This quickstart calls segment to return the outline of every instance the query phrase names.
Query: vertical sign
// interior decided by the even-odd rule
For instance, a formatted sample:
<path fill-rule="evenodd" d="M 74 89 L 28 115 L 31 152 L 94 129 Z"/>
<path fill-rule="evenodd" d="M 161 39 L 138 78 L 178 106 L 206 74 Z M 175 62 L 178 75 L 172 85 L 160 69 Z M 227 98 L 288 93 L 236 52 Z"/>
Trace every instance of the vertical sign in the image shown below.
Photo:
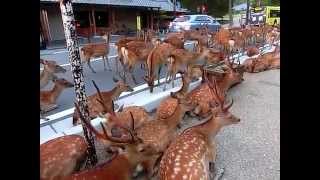
<path fill-rule="evenodd" d="M 137 17 L 137 30 L 140 31 L 141 29 L 141 18 L 139 14 Z"/>

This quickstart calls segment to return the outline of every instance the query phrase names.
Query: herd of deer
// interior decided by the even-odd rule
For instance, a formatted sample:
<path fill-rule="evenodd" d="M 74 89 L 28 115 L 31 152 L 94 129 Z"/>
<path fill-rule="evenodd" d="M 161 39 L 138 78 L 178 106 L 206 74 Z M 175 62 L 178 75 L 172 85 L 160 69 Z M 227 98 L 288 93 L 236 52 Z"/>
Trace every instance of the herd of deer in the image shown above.
<path fill-rule="evenodd" d="M 227 101 L 227 93 L 230 88 L 244 81 L 243 76 L 244 72 L 259 72 L 267 69 L 280 68 L 280 58 L 279 45 L 273 52 L 260 55 L 259 48 L 251 45 L 266 42 L 272 44 L 279 38 L 279 31 L 270 27 L 249 27 L 245 29 L 222 29 L 218 32 L 210 33 L 203 29 L 196 31 L 185 31 L 181 33 L 172 33 L 163 41 L 152 37 L 152 32 L 145 33 L 144 40 L 137 38 L 124 38 L 117 43 L 119 59 L 124 68 L 132 72 L 132 68 L 140 60 L 148 72 L 145 79 L 152 90 L 155 77 L 160 75 L 156 73 L 156 67 L 160 71 L 162 65 L 166 65 L 168 70 L 166 79 L 174 80 L 176 73 L 180 73 L 182 77 L 182 87 L 176 92 L 171 92 L 170 96 L 162 100 L 156 110 L 156 114 L 152 116 L 142 107 L 136 106 L 120 107 L 117 113 L 114 109 L 114 102 L 123 91 L 132 91 L 131 87 L 125 82 L 125 78 L 117 82 L 116 86 L 110 91 L 101 92 L 93 80 L 93 84 L 98 92 L 88 97 L 89 114 L 91 119 L 98 116 L 106 120 L 101 126 L 102 132 L 94 128 L 91 123 L 86 121 L 79 112 L 79 108 L 76 103 L 73 119 L 74 126 L 81 122 L 96 136 L 96 140 L 102 141 L 107 151 L 113 153 L 109 160 L 86 170 L 79 169 L 88 156 L 86 152 L 87 146 L 83 137 L 79 135 L 68 135 L 54 139 L 40 145 L 40 179 L 94 179 L 127 180 L 131 179 L 141 166 L 145 172 L 147 180 L 156 177 L 162 180 L 189 179 L 194 180 L 214 178 L 214 167 L 216 156 L 216 145 L 214 138 L 224 126 L 240 123 L 240 118 L 229 112 L 234 100 Z M 185 129 L 182 133 L 178 134 L 178 129 L 182 128 L 181 123 L 186 115 L 198 118 L 202 123 Z M 235 59 L 231 57 L 231 53 L 240 50 L 246 50 L 249 57 L 243 64 L 235 63 Z M 184 49 L 183 42 L 188 39 L 197 41 L 194 52 Z M 199 77 L 203 78 L 200 85 L 189 92 L 189 84 Z M 82 52 L 94 51 L 93 47 Z"/>

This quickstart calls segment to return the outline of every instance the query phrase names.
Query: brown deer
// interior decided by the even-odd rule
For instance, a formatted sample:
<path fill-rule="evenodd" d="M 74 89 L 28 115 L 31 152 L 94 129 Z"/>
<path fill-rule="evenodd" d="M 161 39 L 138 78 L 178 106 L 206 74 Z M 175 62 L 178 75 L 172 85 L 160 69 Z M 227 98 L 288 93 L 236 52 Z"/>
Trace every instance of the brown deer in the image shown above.
<path fill-rule="evenodd" d="M 128 42 L 123 48 L 122 46 L 121 52 L 123 59 L 123 64 L 124 70 L 129 72 L 135 84 L 137 84 L 136 78 L 134 77 L 133 72 L 134 74 L 134 69 L 137 63 L 140 63 L 145 66 L 148 56 L 152 49 L 160 44 L 160 40 L 156 39 L 155 42 L 151 42 L 145 41 L 146 42 L 138 41 L 134 41 Z"/>
<path fill-rule="evenodd" d="M 80 117 L 87 127 L 91 131 L 95 134 L 97 138 L 102 140 L 111 142 L 112 146 L 117 147 L 123 148 L 124 150 L 117 153 L 108 161 L 95 167 L 64 177 L 63 180 L 71 180 L 82 179 L 87 180 L 96 179 L 101 180 L 105 179 L 120 180 L 130 180 L 133 173 L 137 165 L 151 158 L 157 157 L 158 155 L 151 154 L 147 147 L 138 146 L 138 144 L 142 143 L 141 139 L 137 138 L 133 131 L 135 130 L 133 126 L 131 130 L 123 127 L 122 129 L 126 130 L 130 137 L 129 139 L 122 139 L 113 137 L 108 135 L 107 131 L 104 127 L 102 123 L 101 124 L 104 133 L 103 134 L 99 132 L 92 126 L 90 122 L 85 121 L 81 114 Z M 77 110 L 79 113 L 79 107 L 75 104 Z M 134 119 L 131 120 L 134 121 Z M 134 124 L 134 122 L 131 123 Z"/>
<path fill-rule="evenodd" d="M 174 46 L 179 49 L 184 49 L 184 39 L 183 37 L 175 36 L 172 35 L 163 40 L 163 42 L 168 43 Z"/>
<path fill-rule="evenodd" d="M 109 109 L 112 109 L 112 101 L 114 101 L 120 96 L 122 92 L 130 92 L 134 91 L 130 86 L 123 81 L 121 79 L 120 81 L 114 78 L 113 79 L 116 83 L 116 85 L 112 90 L 108 91 L 101 92 L 104 102 Z M 95 94 L 88 96 L 88 103 L 89 115 L 91 119 L 98 117 L 98 115 L 104 112 L 104 107 L 103 109 L 102 105 L 96 100 L 99 99 L 99 95 L 100 94 L 96 93 Z M 73 124 L 76 125 L 80 123 L 79 114 L 78 114 L 74 112 L 73 117 Z M 97 88 L 96 82 L 92 81 L 95 87 Z"/>
<path fill-rule="evenodd" d="M 163 64 L 166 64 L 168 58 L 172 51 L 176 49 L 174 46 L 168 43 L 163 43 L 152 49 L 150 53 L 148 56 L 147 61 L 148 71 L 147 76 L 144 77 L 144 79 L 147 83 L 150 89 L 151 94 L 153 92 L 154 82 L 154 81 L 157 76 L 158 80 L 158 86 L 160 83 L 160 74 Z M 155 74 L 156 69 L 158 69 L 158 70 L 157 74 Z"/>
<path fill-rule="evenodd" d="M 201 52 L 197 53 L 198 52 L 190 52 L 184 49 L 177 49 L 172 51 L 168 59 L 168 68 L 167 73 L 165 78 L 166 82 L 163 88 L 164 91 L 166 88 L 166 84 L 172 82 L 172 87 L 174 87 L 174 80 L 176 75 L 178 71 L 184 71 L 186 70 L 188 66 L 199 63 L 204 64 L 204 63 L 209 57 L 210 50 L 206 48 L 202 48 Z"/>
<path fill-rule="evenodd" d="M 209 180 L 211 175 L 212 170 L 212 166 L 214 165 L 216 157 L 216 144 L 213 138 L 218 134 L 222 127 L 233 124 L 239 123 L 240 119 L 229 112 L 231 106 L 233 101 L 229 105 L 225 105 L 224 101 L 220 101 L 218 107 L 211 108 L 212 116 L 209 120 L 199 125 L 194 126 L 189 128 L 185 130 L 173 141 L 165 152 L 162 158 L 160 163 L 159 174 L 159 180 L 165 180 L 186 179 L 195 180 L 204 179 Z M 218 92 L 214 95 L 220 96 Z M 218 99 L 226 99 L 221 97 Z"/>
<path fill-rule="evenodd" d="M 223 64 L 219 65 L 218 65 L 212 69 L 208 70 L 205 71 L 207 72 L 203 72 L 203 78 L 202 76 L 203 81 L 200 85 L 188 93 L 186 97 L 187 100 L 192 102 L 193 104 L 197 106 L 194 111 L 193 113 L 199 116 L 204 118 L 209 116 L 210 114 L 210 103 L 212 102 L 216 102 L 218 101 L 218 97 L 217 97 L 211 93 L 210 92 L 209 81 L 205 77 L 209 76 L 211 80 L 213 78 L 214 78 L 217 85 L 222 91 L 224 93 L 233 85 L 234 85 L 243 81 L 242 74 L 243 76 L 243 72 L 237 72 L 238 70 L 237 69 L 233 69 L 228 66 L 224 66 Z M 218 67 L 222 68 L 222 72 L 218 71 Z M 212 75 L 208 75 L 209 71 Z"/>
<path fill-rule="evenodd" d="M 64 89 L 74 87 L 73 83 L 70 82 L 62 78 L 63 79 L 58 79 L 54 80 L 54 86 L 51 90 L 45 91 L 40 91 L 40 110 L 46 112 L 54 109 L 58 107 L 56 104 L 56 102 L 58 98 Z"/>
<path fill-rule="evenodd" d="M 57 65 L 55 61 L 40 59 L 40 63 L 44 65 L 43 71 L 40 74 L 40 89 L 44 88 L 51 80 L 55 80 L 58 78 L 55 75 L 55 73 L 64 73 L 67 71 L 64 68 L 58 65 Z"/>
<path fill-rule="evenodd" d="M 73 173 L 79 169 L 83 161 L 86 159 L 87 155 L 86 151 L 87 149 L 87 145 L 83 137 L 78 135 L 68 135 L 60 137 L 48 141 L 45 143 L 40 145 L 40 179 L 46 179 L 48 180 L 59 179 L 62 177 L 69 175 Z"/>
<path fill-rule="evenodd" d="M 257 47 L 252 46 L 254 47 L 249 47 L 247 50 L 247 56 L 250 57 L 255 56 L 253 55 L 257 55 L 261 52 L 260 51 Z"/>
<path fill-rule="evenodd" d="M 107 42 L 99 43 L 92 43 L 84 45 L 81 49 L 82 61 L 87 62 L 88 67 L 90 68 L 93 73 L 96 73 L 92 67 L 90 62 L 92 58 L 101 57 L 101 55 L 103 60 L 104 66 L 104 70 L 106 70 L 105 62 L 106 60 L 110 71 L 111 71 L 111 68 L 108 60 L 108 56 L 110 47 L 109 42 L 110 38 L 110 34 L 108 33 L 107 33 L 101 37 Z"/>

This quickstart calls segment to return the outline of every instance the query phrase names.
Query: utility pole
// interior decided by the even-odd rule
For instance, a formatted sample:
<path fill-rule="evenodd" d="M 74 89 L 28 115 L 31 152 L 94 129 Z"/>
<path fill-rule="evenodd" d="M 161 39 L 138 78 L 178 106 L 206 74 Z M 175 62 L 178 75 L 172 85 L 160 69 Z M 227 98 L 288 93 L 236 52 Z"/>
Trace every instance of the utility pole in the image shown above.
<path fill-rule="evenodd" d="M 76 26 L 73 11 L 71 0 L 60 0 L 60 6 L 63 24 L 66 41 L 68 52 L 69 50 L 69 61 L 71 65 L 72 77 L 73 75 L 76 98 L 78 104 L 80 109 L 80 113 L 82 114 L 86 121 L 90 122 L 87 101 L 87 97 L 85 93 L 85 85 L 83 75 L 83 69 L 80 58 L 79 49 L 79 44 L 78 39 L 76 33 Z M 97 162 L 97 158 L 93 136 L 91 132 L 87 130 L 87 128 L 81 120 L 84 135 L 86 142 L 88 146 L 87 152 L 89 157 L 86 166 L 90 167 L 94 166 Z"/>
<path fill-rule="evenodd" d="M 176 0 L 173 0 L 173 7 L 174 5 L 173 9 L 174 13 L 174 18 L 176 18 Z"/>
<path fill-rule="evenodd" d="M 232 10 L 233 0 L 229 0 L 229 27 L 232 27 L 233 25 L 233 11 Z"/>
<path fill-rule="evenodd" d="M 246 17 L 246 25 L 250 24 L 249 23 L 250 9 L 250 0 L 247 0 L 247 4 Z"/>

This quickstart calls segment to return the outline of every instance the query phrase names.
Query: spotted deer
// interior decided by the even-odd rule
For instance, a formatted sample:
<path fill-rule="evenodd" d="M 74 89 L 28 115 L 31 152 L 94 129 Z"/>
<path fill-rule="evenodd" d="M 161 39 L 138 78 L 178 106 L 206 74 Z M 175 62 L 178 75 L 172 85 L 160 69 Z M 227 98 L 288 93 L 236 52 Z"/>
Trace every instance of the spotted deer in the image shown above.
<path fill-rule="evenodd" d="M 109 91 L 105 91 L 101 92 L 104 102 L 109 109 L 111 109 L 112 105 L 112 101 L 114 101 L 120 96 L 122 92 L 130 92 L 134 91 L 129 85 L 122 80 L 120 80 L 120 81 L 114 78 L 113 79 L 116 83 L 115 87 Z M 103 109 L 102 105 L 96 100 L 100 98 L 99 97 L 98 93 L 95 93 L 95 94 L 88 96 L 88 105 L 89 115 L 91 119 L 98 117 L 99 114 L 104 112 L 104 107 Z M 80 123 L 79 114 L 78 114 L 74 112 L 73 115 L 73 124 L 76 125 Z M 97 88 L 96 82 L 92 81 L 95 87 Z"/>
<path fill-rule="evenodd" d="M 104 66 L 104 70 L 106 70 L 105 62 L 106 60 L 110 71 L 111 71 L 111 69 L 108 58 L 109 51 L 110 47 L 109 43 L 110 39 L 110 35 L 111 34 L 107 33 L 101 37 L 107 42 L 99 43 L 92 43 L 84 45 L 81 49 L 81 56 L 82 61 L 86 62 L 88 66 L 94 74 L 95 73 L 96 73 L 94 69 L 92 67 L 90 62 L 92 58 L 101 57 L 101 55 L 103 60 Z"/>
<path fill-rule="evenodd" d="M 107 127 L 110 127 L 112 135 L 113 136 L 119 137 L 122 132 L 116 127 L 121 127 L 130 128 L 132 124 L 131 125 L 131 120 L 135 118 L 134 124 L 133 124 L 135 128 L 139 127 L 145 122 L 150 120 L 149 114 L 147 112 L 143 107 L 137 106 L 131 106 L 123 108 L 123 104 L 119 109 L 118 112 L 114 112 L 114 103 L 112 100 L 112 106 L 110 110 L 110 107 L 105 102 L 104 98 L 101 93 L 100 90 L 96 84 L 95 85 L 95 86 L 98 96 L 97 102 L 99 102 L 103 108 L 104 112 L 106 112 L 106 114 L 100 114 L 99 116 L 106 119 L 105 125 L 106 123 Z M 114 118 L 115 115 L 118 118 Z"/>
<path fill-rule="evenodd" d="M 66 69 L 65 69 L 59 65 L 54 61 L 48 60 L 40 59 L 40 63 L 44 65 L 43 71 L 41 72 L 40 73 L 40 89 L 44 88 L 50 81 L 58 79 L 57 78 L 55 74 L 56 73 L 65 73 L 66 71 Z"/>
<path fill-rule="evenodd" d="M 130 129 L 122 127 L 122 129 L 126 130 L 130 137 L 126 139 L 109 136 L 107 131 L 104 127 L 102 123 L 101 124 L 104 133 L 101 133 L 92 126 L 90 122 L 85 121 L 80 113 L 80 117 L 87 127 L 91 131 L 95 134 L 97 138 L 102 140 L 111 142 L 112 146 L 118 149 L 110 160 L 104 163 L 90 169 L 84 170 L 62 178 L 64 180 L 71 180 L 82 179 L 86 180 L 97 179 L 128 180 L 132 179 L 132 175 L 134 171 L 138 164 L 151 158 L 159 155 L 150 154 L 147 147 L 137 146 L 144 141 L 140 140 L 142 139 L 137 138 L 134 132 L 134 127 Z M 79 111 L 79 107 L 75 104 L 77 111 Z M 134 121 L 134 119 L 131 120 Z M 131 123 L 134 124 L 134 122 Z"/>
<path fill-rule="evenodd" d="M 160 162 L 159 175 L 159 180 L 173 180 L 177 179 L 186 180 L 196 180 L 203 179 L 208 180 L 210 179 L 212 170 L 215 162 L 216 156 L 216 143 L 214 139 L 215 137 L 223 127 L 229 125 L 239 123 L 240 119 L 229 112 L 231 106 L 233 101 L 229 104 L 225 106 L 224 100 L 221 100 L 217 106 L 211 107 L 212 117 L 207 121 L 203 123 L 189 128 L 185 130 L 173 141 L 165 152 Z M 222 97 L 218 99 L 226 99 Z M 219 96 L 218 93 L 215 95 Z"/>
<path fill-rule="evenodd" d="M 70 175 L 78 170 L 86 158 L 87 156 L 86 149 L 87 151 L 87 145 L 83 137 L 78 135 L 68 135 L 60 137 L 48 141 L 40 145 L 40 179 L 48 179 L 46 180 L 60 179 L 65 176 Z"/>
<path fill-rule="evenodd" d="M 62 78 L 61 79 L 57 79 L 53 81 L 54 83 L 54 87 L 50 90 L 44 91 L 40 91 L 40 110 L 44 112 L 50 111 L 58 107 L 58 106 L 56 103 L 57 100 L 59 96 L 60 96 L 64 89 L 74 87 L 73 83 L 70 82 Z"/>

